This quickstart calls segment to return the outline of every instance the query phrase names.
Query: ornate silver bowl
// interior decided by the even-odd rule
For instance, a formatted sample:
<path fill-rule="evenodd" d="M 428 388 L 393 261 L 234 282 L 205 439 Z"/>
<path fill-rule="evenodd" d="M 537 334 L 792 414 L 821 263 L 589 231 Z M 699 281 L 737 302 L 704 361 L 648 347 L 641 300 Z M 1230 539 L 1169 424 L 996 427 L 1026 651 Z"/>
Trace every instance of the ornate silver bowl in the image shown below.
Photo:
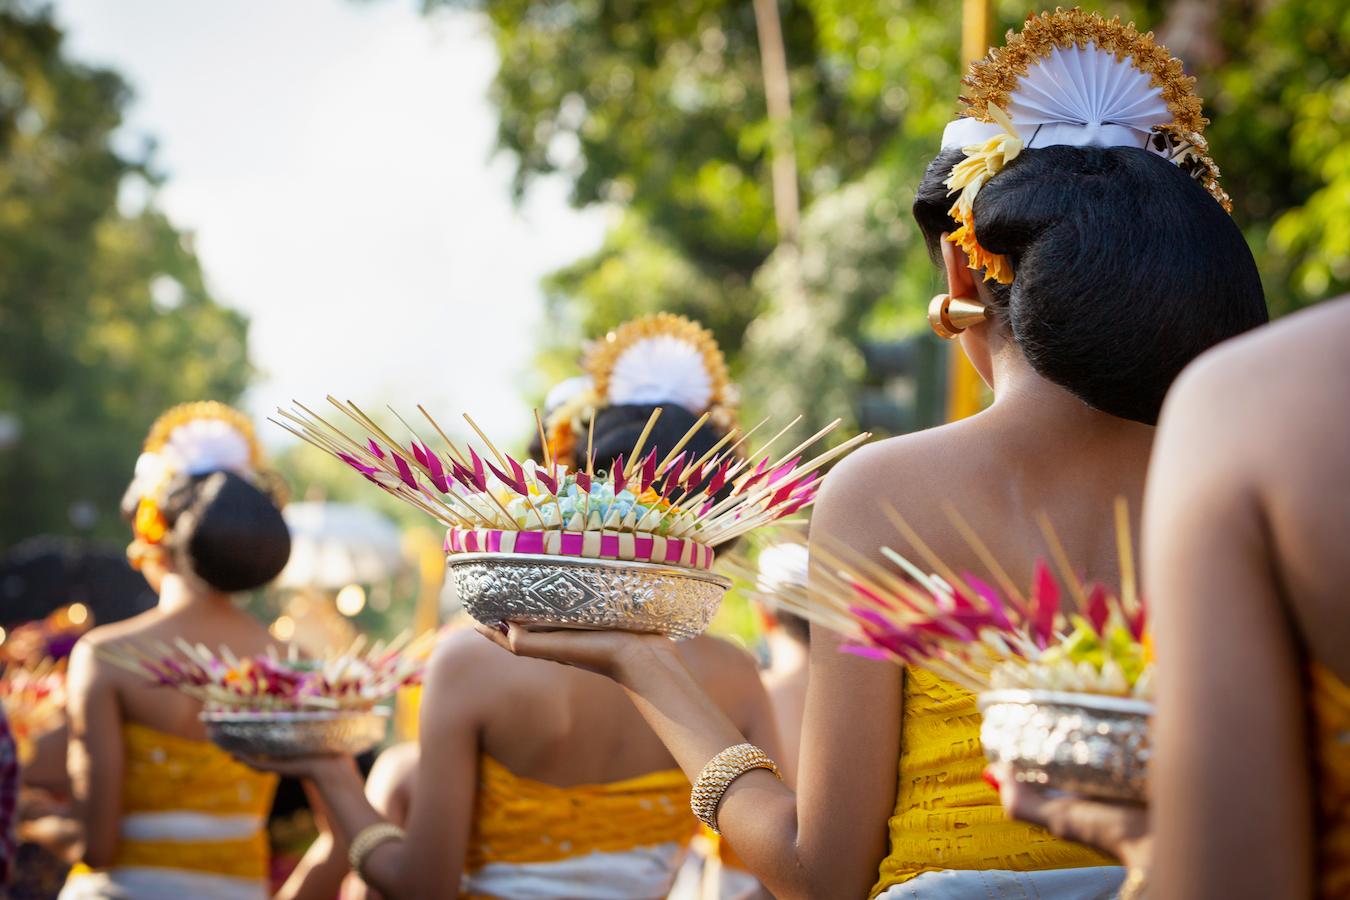
<path fill-rule="evenodd" d="M 208 710 L 200 714 L 211 740 L 226 751 L 239 754 L 290 758 L 321 755 L 359 755 L 371 749 L 384 739 L 389 711 L 379 707 L 366 711 L 314 711 L 276 712 Z"/>
<path fill-rule="evenodd" d="M 448 575 L 463 606 L 476 621 L 493 626 L 505 621 L 556 628 L 612 629 L 663 634 L 680 641 L 705 631 L 731 582 L 726 578 L 699 570 L 655 564 L 526 554 L 466 553 L 447 555 Z"/>
<path fill-rule="evenodd" d="M 1152 704 L 1140 700 L 1079 693 L 1018 690 L 1001 690 L 981 693 L 977 701 L 983 715 L 981 738 L 985 753 L 992 762 L 1010 763 L 1016 779 L 1094 798 L 1144 803 L 1150 751 L 1149 726 Z"/>

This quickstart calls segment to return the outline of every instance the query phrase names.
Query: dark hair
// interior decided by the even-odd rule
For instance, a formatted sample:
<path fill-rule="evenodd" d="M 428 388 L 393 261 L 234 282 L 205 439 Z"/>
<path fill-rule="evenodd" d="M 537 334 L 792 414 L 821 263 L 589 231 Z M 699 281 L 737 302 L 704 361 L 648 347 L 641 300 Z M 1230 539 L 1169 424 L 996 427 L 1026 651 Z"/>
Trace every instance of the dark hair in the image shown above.
<path fill-rule="evenodd" d="M 804 645 L 810 645 L 810 624 L 807 620 L 796 614 L 782 609 L 776 609 L 774 613 L 779 626 L 788 637 L 797 642 Z"/>
<path fill-rule="evenodd" d="M 981 190 L 974 205 L 975 232 L 984 249 L 1008 256 L 1015 276 L 1011 286 L 991 283 L 994 316 L 1009 325 L 1013 338 L 1034 369 L 1101 412 L 1154 425 L 1167 389 L 1183 368 L 1207 348 L 1269 320 L 1253 256 L 1233 220 L 1207 192 L 1178 167 L 1143 149 L 1054 146 L 1024 151 Z M 953 201 L 942 182 L 963 156 L 958 149 L 946 150 L 930 164 L 916 193 L 912 211 L 936 260 L 941 235 L 958 227 L 947 213 Z"/>
<path fill-rule="evenodd" d="M 594 422 L 594 449 L 596 471 L 609 471 L 618 457 L 623 456 L 626 464 L 633 448 L 657 405 L 618 405 L 601 408 L 596 412 Z M 661 404 L 663 411 L 644 445 L 643 456 L 655 448 L 658 462 L 670 451 L 699 418 L 678 404 Z M 705 455 L 726 434 L 709 423 L 705 423 L 685 445 L 684 449 L 691 463 Z M 584 456 L 585 450 L 583 445 L 578 454 Z"/>
<path fill-rule="evenodd" d="M 290 557 L 291 541 L 289 530 L 273 497 L 236 473 L 219 471 L 197 476 L 179 475 L 168 485 L 161 508 L 168 530 L 163 544 L 202 581 L 218 591 L 230 593 L 258 589 L 276 578 Z M 130 491 L 123 504 L 125 510 L 131 498 Z"/>

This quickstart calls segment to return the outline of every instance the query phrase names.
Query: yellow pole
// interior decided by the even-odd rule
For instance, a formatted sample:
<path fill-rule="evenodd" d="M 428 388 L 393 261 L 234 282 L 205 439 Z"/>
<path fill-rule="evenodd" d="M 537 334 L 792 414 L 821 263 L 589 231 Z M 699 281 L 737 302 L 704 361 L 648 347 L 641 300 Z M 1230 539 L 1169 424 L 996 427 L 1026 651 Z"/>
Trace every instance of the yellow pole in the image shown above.
<path fill-rule="evenodd" d="M 947 421 L 954 421 L 972 415 L 982 409 L 983 383 L 965 355 L 954 345 L 949 350 Z M 963 0 L 962 40 L 961 55 L 963 67 L 987 54 L 989 45 L 992 0 Z"/>
<path fill-rule="evenodd" d="M 445 570 L 442 546 L 433 530 L 423 528 L 412 528 L 404 536 L 404 551 L 415 559 L 418 573 L 419 588 L 413 615 L 412 630 L 417 634 L 436 629 L 439 617 L 439 598 Z M 397 699 L 395 725 L 400 740 L 415 740 L 417 736 L 421 687 L 413 687 L 402 690 Z"/>

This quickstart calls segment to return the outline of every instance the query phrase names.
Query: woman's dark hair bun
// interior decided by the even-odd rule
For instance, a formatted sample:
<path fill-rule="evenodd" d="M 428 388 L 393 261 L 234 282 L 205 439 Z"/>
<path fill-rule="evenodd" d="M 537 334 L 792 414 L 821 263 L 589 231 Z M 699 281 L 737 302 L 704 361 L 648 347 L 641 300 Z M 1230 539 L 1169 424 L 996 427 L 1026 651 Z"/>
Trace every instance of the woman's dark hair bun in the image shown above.
<path fill-rule="evenodd" d="M 241 476 L 231 472 L 219 471 L 201 476 L 179 475 L 169 487 L 162 510 L 169 528 L 165 543 L 196 577 L 217 590 L 229 593 L 258 589 L 276 578 L 288 561 L 291 547 L 290 533 L 279 508 L 272 497 Z"/>
<path fill-rule="evenodd" d="M 609 471 L 619 456 L 624 456 L 626 465 L 632 450 L 656 407 L 644 404 L 630 405 L 625 404 L 600 408 L 595 414 L 594 427 L 594 445 L 595 467 L 597 471 Z M 662 405 L 662 414 L 653 428 L 644 446 L 643 455 L 655 448 L 659 462 L 697 422 L 698 417 L 679 405 L 673 403 Z M 700 458 L 710 450 L 726 433 L 706 422 L 683 448 L 691 461 Z M 585 454 L 584 444 L 579 452 Z"/>
<path fill-rule="evenodd" d="M 1008 256 L 1015 276 L 1011 286 L 993 286 L 994 314 L 1009 325 L 1013 338 L 1035 370 L 1099 410 L 1128 419 L 1155 424 L 1166 391 L 1183 368 L 1207 348 L 1269 320 L 1253 255 L 1233 220 L 1205 190 L 1178 167 L 1143 149 L 1052 146 L 1024 151 L 982 189 L 974 205 L 975 232 L 984 249 Z M 941 234 L 957 227 L 946 212 L 952 201 L 942 183 L 963 154 L 951 149 L 933 160 L 915 197 L 914 214 L 933 253 Z"/>
<path fill-rule="evenodd" d="M 603 407 L 596 412 L 594 422 L 594 451 L 596 471 L 609 471 L 621 455 L 627 465 L 630 454 L 657 405 L 638 404 Z M 643 456 L 655 449 L 658 462 L 684 437 L 699 418 L 680 405 L 672 403 L 661 405 L 663 411 L 644 445 Z M 702 458 L 725 436 L 725 432 L 708 422 L 703 424 L 683 448 L 690 462 Z M 728 551 L 737 544 L 737 538 L 719 545 L 719 552 Z M 727 484 L 716 496 L 720 499 L 730 493 L 732 486 Z M 579 452 L 585 454 L 584 445 Z"/>

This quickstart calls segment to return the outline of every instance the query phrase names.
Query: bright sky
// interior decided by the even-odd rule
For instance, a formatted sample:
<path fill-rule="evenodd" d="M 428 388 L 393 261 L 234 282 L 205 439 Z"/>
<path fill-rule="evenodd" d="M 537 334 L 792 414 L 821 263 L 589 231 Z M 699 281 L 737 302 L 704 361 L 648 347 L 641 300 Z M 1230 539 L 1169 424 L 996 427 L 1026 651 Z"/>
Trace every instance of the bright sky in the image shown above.
<path fill-rule="evenodd" d="M 491 155 L 496 117 L 485 96 L 497 62 L 482 16 L 462 11 L 423 17 L 409 0 L 230 0 L 57 0 L 56 9 L 75 57 L 116 68 L 136 89 L 125 140 L 157 139 L 157 167 L 169 177 L 159 199 L 178 226 L 194 231 L 209 285 L 217 298 L 251 316 L 251 354 L 265 376 L 248 398 L 249 410 L 260 416 L 293 398 L 318 404 L 328 392 L 377 407 L 386 402 L 413 413 L 419 401 L 446 421 L 467 410 L 488 432 L 512 441 L 528 429 L 527 389 L 543 389 L 528 376 L 542 304 L 539 277 L 599 246 L 604 212 L 568 209 L 562 182 L 540 182 L 518 210 L 509 198 L 510 158 Z M 277 443 L 280 429 L 260 428 Z"/>

